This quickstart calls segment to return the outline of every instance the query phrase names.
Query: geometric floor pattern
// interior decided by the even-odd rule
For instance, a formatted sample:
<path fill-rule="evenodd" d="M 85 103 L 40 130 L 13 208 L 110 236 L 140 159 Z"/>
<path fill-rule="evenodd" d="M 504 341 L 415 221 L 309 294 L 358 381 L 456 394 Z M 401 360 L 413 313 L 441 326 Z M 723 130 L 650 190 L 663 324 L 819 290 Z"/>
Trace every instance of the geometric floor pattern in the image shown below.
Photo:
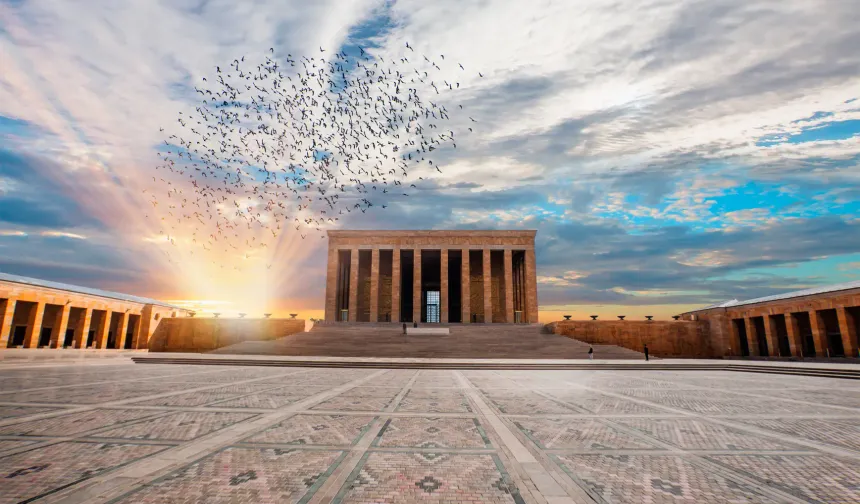
<path fill-rule="evenodd" d="M 496 371 L 258 368 L 155 365 L 137 365 L 121 357 L 71 363 L 0 364 L 0 504 L 21 502 L 116 503 L 324 503 L 434 503 L 438 502 L 543 503 L 833 503 L 860 502 L 860 384 L 851 380 L 715 371 Z"/>

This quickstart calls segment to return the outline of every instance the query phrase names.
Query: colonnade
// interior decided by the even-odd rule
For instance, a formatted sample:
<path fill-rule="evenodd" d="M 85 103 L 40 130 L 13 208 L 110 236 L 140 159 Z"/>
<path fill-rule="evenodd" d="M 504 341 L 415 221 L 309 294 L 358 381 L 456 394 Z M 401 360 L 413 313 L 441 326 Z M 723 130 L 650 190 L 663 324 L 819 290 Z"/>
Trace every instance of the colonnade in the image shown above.
<path fill-rule="evenodd" d="M 742 336 L 746 339 L 746 354 L 752 356 L 789 357 L 834 357 L 839 356 L 860 357 L 858 346 L 858 325 L 860 314 L 860 307 L 838 306 L 834 308 L 822 309 L 810 309 L 803 311 L 788 311 L 777 313 L 751 313 L 730 315 L 731 343 L 733 347 L 729 352 L 734 355 L 743 355 Z"/>

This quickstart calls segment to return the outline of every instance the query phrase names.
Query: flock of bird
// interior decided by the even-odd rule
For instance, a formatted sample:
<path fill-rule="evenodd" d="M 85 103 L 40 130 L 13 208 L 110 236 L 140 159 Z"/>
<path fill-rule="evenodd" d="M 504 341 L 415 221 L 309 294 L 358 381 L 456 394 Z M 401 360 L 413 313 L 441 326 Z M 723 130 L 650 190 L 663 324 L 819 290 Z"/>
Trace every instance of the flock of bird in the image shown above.
<path fill-rule="evenodd" d="M 330 54 L 321 48 L 315 57 L 275 57 L 273 47 L 259 64 L 247 63 L 244 56 L 216 69 L 214 74 L 193 87 L 199 102 L 192 111 L 179 112 L 176 123 L 159 129 L 165 137 L 159 151 L 159 161 L 152 181 L 160 191 L 147 193 L 155 213 L 160 217 L 161 233 L 173 246 L 180 235 L 206 250 L 219 249 L 248 256 L 255 248 L 265 248 L 285 232 L 296 232 L 303 240 L 315 232 L 324 238 L 324 231 L 352 212 L 366 213 L 371 208 L 385 209 L 417 188 L 416 184 L 443 169 L 434 158 L 444 149 L 456 149 L 458 136 L 447 122 L 454 111 L 462 113 L 463 135 L 473 131 L 475 119 L 466 116 L 461 103 L 449 111 L 442 96 L 460 89 L 460 82 L 434 79 L 433 71 L 441 71 L 444 64 L 461 73 L 466 71 L 462 64 L 446 63 L 444 54 L 434 58 L 418 56 L 407 42 L 403 57 L 390 62 L 357 46 L 353 55 L 342 51 Z"/>

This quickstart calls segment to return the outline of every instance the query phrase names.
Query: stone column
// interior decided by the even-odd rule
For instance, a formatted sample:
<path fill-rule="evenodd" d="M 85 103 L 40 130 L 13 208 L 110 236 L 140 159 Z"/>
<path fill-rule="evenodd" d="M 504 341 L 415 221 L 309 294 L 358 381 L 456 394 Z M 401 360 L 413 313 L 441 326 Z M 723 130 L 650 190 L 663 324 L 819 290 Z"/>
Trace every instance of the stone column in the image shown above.
<path fill-rule="evenodd" d="M 65 340 L 65 335 L 67 330 L 70 311 L 70 305 L 63 305 L 58 312 L 52 329 L 49 346 L 51 348 L 62 348 Z"/>
<path fill-rule="evenodd" d="M 778 337 L 774 321 L 770 315 L 763 315 L 765 330 L 765 334 L 768 347 L 768 356 L 781 356 L 778 341 Z"/>
<path fill-rule="evenodd" d="M 325 316 L 324 317 L 327 322 L 333 322 L 337 320 L 336 305 L 337 296 L 338 264 L 338 250 L 330 245 L 328 251 L 328 259 L 326 273 Z"/>
<path fill-rule="evenodd" d="M 392 322 L 399 323 L 401 316 L 401 271 L 400 248 L 394 248 L 392 254 L 392 291 L 391 295 L 392 313 L 391 318 Z"/>
<path fill-rule="evenodd" d="M 448 250 L 443 248 L 440 252 L 440 323 L 449 323 L 448 302 L 449 293 L 448 274 L 449 269 L 448 260 Z"/>
<path fill-rule="evenodd" d="M 506 320 L 509 323 L 514 323 L 513 287 L 513 273 L 512 250 L 508 249 L 504 249 L 504 297 Z"/>
<path fill-rule="evenodd" d="M 129 318 L 128 312 L 120 313 L 120 318 L 117 325 L 117 329 L 118 333 L 115 338 L 116 348 L 120 350 L 124 349 Z"/>
<path fill-rule="evenodd" d="M 11 335 L 12 326 L 16 305 L 16 299 L 10 298 L 11 299 L 0 300 L 0 348 L 5 348 L 8 346 Z"/>
<path fill-rule="evenodd" d="M 27 328 L 23 345 L 24 348 L 35 348 L 38 346 L 45 309 L 45 302 L 36 302 L 33 307 L 32 307 L 28 316 Z"/>
<path fill-rule="evenodd" d="M 133 341 L 132 345 L 134 349 L 141 349 L 148 348 L 149 340 L 157 326 L 157 321 L 154 320 L 154 305 L 148 304 L 142 308 L 139 324 L 139 329 L 136 329 L 136 341 Z"/>
<path fill-rule="evenodd" d="M 108 309 L 106 309 L 102 318 L 97 327 L 93 345 L 94 349 L 105 349 L 107 344 L 108 334 L 110 330 L 112 311 Z"/>
<path fill-rule="evenodd" d="M 493 310 L 491 264 L 491 250 L 486 248 L 482 250 L 483 282 L 484 319 L 484 323 L 493 323 Z"/>
<path fill-rule="evenodd" d="M 85 349 L 90 329 L 92 314 L 92 308 L 85 308 L 77 323 L 73 343 L 73 347 L 77 349 Z"/>
<path fill-rule="evenodd" d="M 526 250 L 525 255 L 526 280 L 525 284 L 526 318 L 529 323 L 536 323 L 539 321 L 538 306 L 535 253 L 533 248 Z"/>
<path fill-rule="evenodd" d="M 809 313 L 810 322 L 815 350 L 817 357 L 827 357 L 829 354 L 829 345 L 826 336 L 824 323 L 817 310 L 810 310 Z"/>
<path fill-rule="evenodd" d="M 370 322 L 378 322 L 379 314 L 379 262 L 379 249 L 375 247 L 371 251 L 372 257 L 371 255 L 370 302 Z"/>
<path fill-rule="evenodd" d="M 359 249 L 354 248 L 350 250 L 350 279 L 349 281 L 348 322 L 357 322 L 358 281 L 359 273 Z"/>
<path fill-rule="evenodd" d="M 469 249 L 467 248 L 461 250 L 462 257 L 461 264 L 461 323 L 471 323 L 470 284 L 471 279 L 470 274 L 470 266 Z"/>
<path fill-rule="evenodd" d="M 421 294 L 421 249 L 419 248 L 414 249 L 413 274 L 413 322 L 421 322 L 422 303 Z"/>
<path fill-rule="evenodd" d="M 858 337 L 856 329 L 856 322 L 853 315 L 844 307 L 837 307 L 837 314 L 844 352 L 846 357 L 860 357 L 858 354 Z"/>
<path fill-rule="evenodd" d="M 789 312 L 784 314 L 790 350 L 792 356 L 803 357 L 803 346 L 802 344 L 799 326 L 797 319 Z"/>
<path fill-rule="evenodd" d="M 751 357 L 756 357 L 760 356 L 760 351 L 758 343 L 758 339 L 755 327 L 750 317 L 744 317 L 745 327 L 746 327 L 747 339 L 749 351 Z"/>

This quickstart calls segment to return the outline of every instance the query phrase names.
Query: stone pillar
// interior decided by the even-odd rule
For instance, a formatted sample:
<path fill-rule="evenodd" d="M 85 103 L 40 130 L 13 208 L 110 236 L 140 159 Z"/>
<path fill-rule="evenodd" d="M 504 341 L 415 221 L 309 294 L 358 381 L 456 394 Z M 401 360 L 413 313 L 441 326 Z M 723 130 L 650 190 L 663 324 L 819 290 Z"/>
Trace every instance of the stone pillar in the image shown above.
<path fill-rule="evenodd" d="M 0 348 L 6 348 L 8 345 L 11 337 L 12 323 L 14 316 L 16 305 L 16 299 L 10 298 L 11 299 L 0 300 Z"/>
<path fill-rule="evenodd" d="M 137 349 L 140 341 L 141 330 L 142 324 L 142 314 L 136 320 L 132 329 L 132 338 L 131 349 Z"/>
<path fill-rule="evenodd" d="M 154 321 L 154 305 L 148 304 L 142 308 L 139 324 L 139 329 L 136 328 L 136 341 L 133 341 L 132 346 L 135 349 L 141 349 L 148 348 L 149 340 L 156 328 L 158 321 Z"/>
<path fill-rule="evenodd" d="M 67 330 L 70 311 L 70 305 L 63 305 L 57 313 L 52 330 L 49 346 L 51 348 L 62 348 L 65 340 L 65 335 Z"/>
<path fill-rule="evenodd" d="M 371 250 L 372 257 L 371 255 L 370 302 L 370 322 L 378 322 L 379 314 L 379 249 L 375 247 Z"/>
<path fill-rule="evenodd" d="M 391 318 L 392 322 L 399 323 L 401 318 L 401 264 L 400 255 L 401 253 L 399 248 L 394 248 L 392 254 L 392 292 L 391 296 L 392 312 Z"/>
<path fill-rule="evenodd" d="M 325 314 L 324 317 L 327 322 L 333 322 L 337 320 L 336 306 L 337 294 L 338 266 L 338 250 L 330 245 L 328 251 L 328 256 L 326 274 Z"/>
<path fill-rule="evenodd" d="M 799 326 L 797 319 L 789 312 L 784 314 L 786 324 L 787 334 L 791 355 L 797 357 L 803 357 L 803 344 L 802 344 Z"/>
<path fill-rule="evenodd" d="M 73 343 L 73 347 L 77 349 L 82 349 L 86 348 L 86 344 L 90 328 L 93 309 L 85 308 L 83 313 L 77 323 Z"/>
<path fill-rule="evenodd" d="M 749 351 L 751 357 L 757 357 L 761 355 L 758 343 L 758 339 L 755 327 L 750 317 L 744 317 L 745 327 L 746 327 L 747 339 Z"/>
<path fill-rule="evenodd" d="M 774 321 L 770 315 L 763 315 L 765 330 L 765 334 L 768 347 L 768 355 L 772 357 L 777 356 L 781 356 L 781 354 L 778 342 L 778 337 Z"/>
<path fill-rule="evenodd" d="M 513 287 L 513 273 L 512 250 L 508 249 L 504 249 L 504 297 L 506 320 L 509 323 L 514 323 Z"/>
<path fill-rule="evenodd" d="M 108 336 L 110 329 L 112 314 L 112 310 L 106 309 L 102 318 L 97 326 L 93 346 L 96 349 L 105 349 L 107 344 Z"/>
<path fill-rule="evenodd" d="M 539 321 L 538 316 L 538 306 L 535 253 L 533 248 L 526 250 L 525 255 L 526 280 L 525 287 L 526 313 L 526 320 L 530 323 L 536 323 Z"/>
<path fill-rule="evenodd" d="M 485 248 L 482 252 L 482 259 L 483 273 L 482 277 L 483 281 L 484 323 L 493 323 L 493 310 L 491 264 L 491 250 Z"/>
<path fill-rule="evenodd" d="M 449 294 L 449 284 L 448 279 L 449 273 L 448 254 L 448 250 L 443 248 L 440 252 L 440 323 L 449 323 L 448 300 Z"/>
<path fill-rule="evenodd" d="M 421 249 L 419 248 L 414 249 L 413 274 L 413 322 L 421 322 L 422 303 L 421 290 Z"/>
<path fill-rule="evenodd" d="M 837 314 L 844 352 L 846 357 L 851 357 L 855 358 L 860 357 L 858 354 L 858 337 L 856 329 L 856 322 L 853 315 L 844 307 L 837 307 Z"/>
<path fill-rule="evenodd" d="M 45 302 L 36 302 L 28 314 L 27 328 L 23 345 L 24 348 L 37 348 L 40 337 L 45 308 Z"/>
<path fill-rule="evenodd" d="M 462 257 L 461 264 L 461 323 L 471 323 L 470 286 L 471 279 L 470 274 L 470 266 L 469 249 L 467 248 L 461 250 Z"/>
<path fill-rule="evenodd" d="M 120 350 L 124 349 L 129 318 L 128 312 L 120 313 L 120 318 L 117 325 L 117 329 L 118 333 L 115 338 L 116 348 Z"/>
<path fill-rule="evenodd" d="M 348 322 L 357 322 L 358 281 L 359 273 L 359 249 L 354 248 L 350 250 L 350 279 L 349 281 Z"/>
<path fill-rule="evenodd" d="M 816 355 L 818 357 L 827 357 L 829 354 L 829 345 L 826 336 L 824 323 L 817 310 L 809 310 L 809 315 L 812 334 Z"/>

